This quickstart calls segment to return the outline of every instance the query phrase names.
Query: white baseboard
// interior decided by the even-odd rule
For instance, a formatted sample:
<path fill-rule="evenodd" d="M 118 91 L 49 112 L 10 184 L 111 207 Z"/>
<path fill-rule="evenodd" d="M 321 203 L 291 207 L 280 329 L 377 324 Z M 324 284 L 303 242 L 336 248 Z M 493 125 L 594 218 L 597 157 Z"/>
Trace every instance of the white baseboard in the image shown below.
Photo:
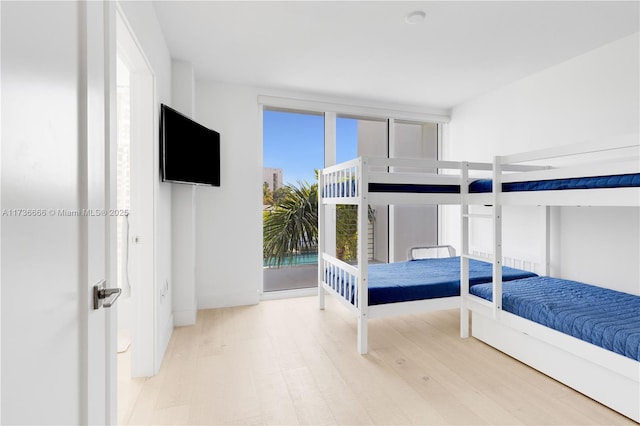
<path fill-rule="evenodd" d="M 198 295 L 198 309 L 208 309 L 239 306 L 259 304 L 259 294 L 256 292 L 245 292 L 243 293 L 215 293 L 204 295 Z"/>
<path fill-rule="evenodd" d="M 194 305 L 193 309 L 177 311 L 173 311 L 174 321 L 174 327 L 195 325 L 197 316 L 197 307 Z"/>
<path fill-rule="evenodd" d="M 287 290 L 265 292 L 260 295 L 260 301 L 275 300 L 280 299 L 301 297 L 318 296 L 318 287 L 310 287 L 310 288 Z"/>
<path fill-rule="evenodd" d="M 162 329 L 161 335 L 159 336 L 160 340 L 160 344 L 158 348 L 157 361 L 156 370 L 154 374 L 158 373 L 161 365 L 174 329 L 174 316 L 175 315 L 171 314 Z"/>

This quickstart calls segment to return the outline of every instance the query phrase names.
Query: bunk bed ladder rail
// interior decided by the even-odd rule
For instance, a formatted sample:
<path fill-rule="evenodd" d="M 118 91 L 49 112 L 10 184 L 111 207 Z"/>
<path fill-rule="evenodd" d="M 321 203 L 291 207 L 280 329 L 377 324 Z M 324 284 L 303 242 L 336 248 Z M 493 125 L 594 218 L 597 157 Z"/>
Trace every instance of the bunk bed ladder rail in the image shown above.
<path fill-rule="evenodd" d="M 325 291 L 323 286 L 325 274 L 323 255 L 325 248 L 325 234 L 326 230 L 325 221 L 325 205 L 323 201 L 325 188 L 325 178 L 323 170 L 320 170 L 318 174 L 318 189 L 317 193 L 318 201 L 318 278 L 318 292 L 319 310 L 325 310 L 325 299 L 324 301 Z"/>
<path fill-rule="evenodd" d="M 490 307 L 495 318 L 502 307 L 502 211 L 500 198 L 502 169 L 500 156 L 493 159 L 492 174 L 493 181 L 492 202 L 492 214 L 471 214 L 469 206 L 469 185 L 471 180 L 469 176 L 469 170 L 472 166 L 468 163 L 461 163 L 461 183 L 460 187 L 461 205 L 461 240 L 462 252 L 460 258 L 461 263 L 460 267 L 461 275 L 460 285 L 461 297 L 460 324 L 460 337 L 465 338 L 469 337 L 469 316 L 468 301 L 472 300 L 476 303 Z M 492 264 L 492 284 L 493 298 L 491 303 L 480 300 L 469 294 L 469 259 L 484 261 L 488 259 L 472 254 L 470 248 L 470 222 L 472 218 L 491 219 L 493 233 L 492 252 L 489 258 Z"/>
<path fill-rule="evenodd" d="M 460 269 L 461 273 L 460 282 L 461 301 L 460 312 L 460 335 L 463 339 L 469 337 L 469 312 L 466 303 L 469 293 L 469 199 L 468 194 L 469 178 L 468 173 L 470 164 L 462 162 L 460 166 L 460 191 L 461 231 L 461 242 Z"/>
<path fill-rule="evenodd" d="M 493 176 L 492 197 L 493 205 L 492 209 L 493 239 L 493 250 L 492 289 L 493 297 L 492 301 L 494 316 L 497 316 L 498 311 L 502 309 L 502 208 L 500 196 L 502 189 L 502 158 L 496 155 L 493 162 Z"/>
<path fill-rule="evenodd" d="M 366 159 L 360 157 L 360 178 L 358 182 L 358 187 L 359 201 L 357 207 L 358 220 L 357 239 L 357 256 L 359 276 L 358 285 L 359 300 L 358 333 L 357 349 L 359 354 L 366 354 L 368 349 L 368 327 L 367 323 L 368 307 L 368 206 L 368 163 Z"/>

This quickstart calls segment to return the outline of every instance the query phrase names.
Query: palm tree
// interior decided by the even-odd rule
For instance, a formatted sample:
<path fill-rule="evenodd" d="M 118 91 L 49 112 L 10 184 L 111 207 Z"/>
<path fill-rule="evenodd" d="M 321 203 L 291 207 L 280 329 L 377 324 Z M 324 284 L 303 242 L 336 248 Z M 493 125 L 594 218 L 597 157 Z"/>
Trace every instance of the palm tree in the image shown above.
<path fill-rule="evenodd" d="M 318 237 L 318 203 L 317 183 L 298 182 L 298 186 L 286 185 L 275 192 L 281 191 L 277 198 L 274 191 L 273 208 L 263 213 L 263 257 L 273 262 L 272 266 L 279 267 L 285 263 L 293 263 L 293 254 L 317 251 Z M 357 255 L 357 206 L 343 205 L 338 205 L 336 211 L 336 254 L 339 259 L 349 262 L 355 260 Z M 369 205 L 368 210 L 369 221 L 373 222 L 376 218 L 373 210 Z"/>
<path fill-rule="evenodd" d="M 358 241 L 358 231 L 357 206 L 353 205 L 336 205 L 336 257 L 346 262 L 352 262 L 357 259 Z M 375 210 L 370 206 L 368 206 L 368 220 L 371 224 L 375 222 Z"/>
<path fill-rule="evenodd" d="M 292 254 L 312 251 L 317 248 L 318 233 L 317 202 L 317 184 L 310 184 L 306 182 L 298 182 L 298 186 L 286 185 L 283 197 L 276 202 L 272 211 L 265 215 L 263 224 L 264 254 L 264 259 L 274 259 L 275 267 L 280 267 L 287 259 L 292 262 Z"/>
<path fill-rule="evenodd" d="M 269 187 L 267 182 L 263 182 L 263 205 L 269 205 L 273 204 L 273 194 Z"/>
<path fill-rule="evenodd" d="M 357 257 L 357 206 L 353 205 L 336 205 L 336 257 L 341 260 L 348 262 L 354 261 Z"/>

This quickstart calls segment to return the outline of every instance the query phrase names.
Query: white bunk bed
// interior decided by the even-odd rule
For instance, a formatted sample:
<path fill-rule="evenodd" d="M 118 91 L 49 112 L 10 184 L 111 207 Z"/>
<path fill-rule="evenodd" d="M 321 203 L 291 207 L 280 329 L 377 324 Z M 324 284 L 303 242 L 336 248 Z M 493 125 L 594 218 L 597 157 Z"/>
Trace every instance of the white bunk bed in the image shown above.
<path fill-rule="evenodd" d="M 485 163 L 451 162 L 428 160 L 361 157 L 350 161 L 323 169 L 319 174 L 319 259 L 318 276 L 320 309 L 324 309 L 325 291 L 334 296 L 356 316 L 358 328 L 357 349 L 360 354 L 367 353 L 367 319 L 376 318 L 460 307 L 461 299 L 459 295 L 459 273 L 460 263 L 456 258 L 455 267 L 455 294 L 428 296 L 415 301 L 406 299 L 369 303 L 369 269 L 367 255 L 368 238 L 360 238 L 367 235 L 368 205 L 430 204 L 434 205 L 461 204 L 461 183 L 466 184 L 470 171 L 491 171 L 491 164 Z M 358 252 L 357 264 L 352 265 L 335 258 L 335 224 L 327 226 L 332 204 L 356 205 L 358 209 Z M 491 265 L 484 272 L 483 282 L 491 281 Z M 478 262 L 474 264 L 476 273 L 483 266 Z M 516 271 L 507 267 L 507 273 L 512 274 Z M 437 173 L 446 170 L 449 174 Z"/>
<path fill-rule="evenodd" d="M 468 239 L 464 238 L 463 243 L 461 274 L 462 318 L 473 311 L 472 332 L 473 336 L 640 423 L 640 364 L 637 353 L 635 359 L 599 346 L 507 311 L 514 310 L 513 303 L 503 310 L 512 294 L 503 296 L 503 282 L 500 278 L 500 261 L 494 261 L 494 279 L 491 285 L 474 287 L 475 294 L 484 286 L 491 296 L 483 298 L 469 293 L 468 277 L 465 272 L 468 255 Z M 623 206 L 640 207 L 640 182 L 639 137 L 635 135 L 626 140 L 612 145 L 577 145 L 495 158 L 492 197 L 494 233 L 494 259 L 501 259 L 502 222 L 502 205 L 546 205 L 549 219 L 548 206 Z M 635 186 L 589 188 L 507 192 L 511 183 L 556 179 L 569 179 L 569 188 L 575 183 L 574 178 L 612 176 L 617 180 L 621 175 L 627 184 Z M 581 165 L 542 166 L 527 172 L 505 173 L 505 169 L 515 164 L 538 162 L 566 161 L 569 157 L 588 157 L 598 152 L 599 160 Z M 629 323 L 634 331 L 640 323 L 640 306 L 633 295 Z M 465 194 L 470 204 L 486 204 L 486 194 Z M 525 280 L 517 280 L 504 284 L 505 290 L 524 284 Z M 468 337 L 468 321 L 461 321 L 461 337 Z M 547 245 L 545 257 L 549 258 L 549 224 L 548 219 L 546 225 Z M 463 231 L 472 215 L 468 215 L 463 221 Z M 548 277 L 538 277 L 531 280 L 554 280 Z M 551 304 L 545 301 L 545 309 Z M 543 300 L 548 296 L 543 292 Z"/>

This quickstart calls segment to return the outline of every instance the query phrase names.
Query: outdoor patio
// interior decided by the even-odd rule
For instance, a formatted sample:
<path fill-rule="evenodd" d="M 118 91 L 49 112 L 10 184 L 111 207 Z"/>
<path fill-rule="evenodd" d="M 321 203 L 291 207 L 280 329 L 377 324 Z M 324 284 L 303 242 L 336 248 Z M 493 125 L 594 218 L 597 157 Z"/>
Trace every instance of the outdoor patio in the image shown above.
<path fill-rule="evenodd" d="M 307 264 L 309 265 L 290 266 L 286 266 L 279 268 L 264 268 L 264 292 L 300 289 L 305 288 L 316 287 L 318 282 L 317 271 L 318 269 L 317 264 Z"/>

